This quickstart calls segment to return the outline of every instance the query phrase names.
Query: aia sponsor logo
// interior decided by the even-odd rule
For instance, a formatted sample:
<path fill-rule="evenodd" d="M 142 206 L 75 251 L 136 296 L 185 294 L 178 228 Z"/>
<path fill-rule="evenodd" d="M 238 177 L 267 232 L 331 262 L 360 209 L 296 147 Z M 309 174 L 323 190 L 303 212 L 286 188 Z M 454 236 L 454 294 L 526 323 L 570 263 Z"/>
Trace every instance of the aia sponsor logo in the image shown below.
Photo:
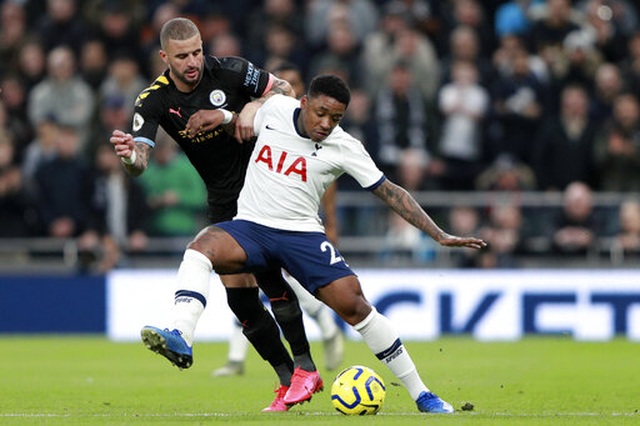
<path fill-rule="evenodd" d="M 260 150 L 255 161 L 258 164 L 263 163 L 271 171 L 282 174 L 286 176 L 292 176 L 297 175 L 302 182 L 307 182 L 307 165 L 305 157 L 295 157 L 283 151 L 278 154 L 273 152 L 271 147 L 268 145 L 264 145 Z"/>

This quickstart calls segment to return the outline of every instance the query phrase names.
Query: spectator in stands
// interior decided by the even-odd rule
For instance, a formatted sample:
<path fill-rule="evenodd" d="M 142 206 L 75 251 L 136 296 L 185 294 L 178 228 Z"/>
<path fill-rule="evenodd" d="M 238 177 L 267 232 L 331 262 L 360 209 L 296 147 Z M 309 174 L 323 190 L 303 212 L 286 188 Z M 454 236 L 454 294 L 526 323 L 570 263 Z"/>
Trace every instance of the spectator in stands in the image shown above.
<path fill-rule="evenodd" d="M 381 162 L 380 167 L 391 180 L 404 184 L 400 181 L 403 152 L 409 149 L 418 162 L 426 165 L 431 157 L 427 148 L 428 116 L 428 107 L 425 99 L 415 85 L 415 77 L 408 63 L 401 61 L 394 64 L 385 84 L 381 87 L 374 100 L 374 121 L 377 125 L 379 138 L 379 150 L 376 156 Z M 409 189 L 419 189 L 414 187 Z"/>
<path fill-rule="evenodd" d="M 521 208 L 513 203 L 499 203 L 490 207 L 488 222 L 480 228 L 479 232 L 488 244 L 488 250 L 478 253 L 476 261 L 476 266 L 480 268 L 517 268 L 519 265 L 516 255 L 519 251 L 522 243 L 522 234 L 523 220 Z"/>
<path fill-rule="evenodd" d="M 68 126 L 59 126 L 56 142 L 56 156 L 49 161 L 41 163 L 36 170 L 35 175 L 37 209 L 42 228 L 42 235 L 59 238 L 70 238 L 79 236 L 85 231 L 90 217 L 90 201 L 92 197 L 92 172 L 87 162 L 79 155 L 80 135 L 76 128 Z"/>
<path fill-rule="evenodd" d="M 627 57 L 620 63 L 620 67 L 622 78 L 625 83 L 626 90 L 632 93 L 640 93 L 640 31 L 639 31 L 630 36 L 627 45 Z"/>
<path fill-rule="evenodd" d="M 624 59 L 626 52 L 626 45 L 628 34 L 626 34 L 619 22 L 613 19 L 614 12 L 610 4 L 613 0 L 586 0 L 575 6 L 583 15 L 583 19 L 581 23 L 581 33 L 597 50 L 602 55 L 606 61 L 616 63 Z M 627 7 L 626 12 L 631 19 L 637 18 L 632 7 Z M 620 1 L 616 1 L 619 5 L 615 7 L 620 11 L 620 6 L 624 7 Z M 609 18 L 605 14 L 610 14 Z"/>
<path fill-rule="evenodd" d="M 243 56 L 243 49 L 241 39 L 233 33 L 228 32 L 226 33 L 218 34 L 211 39 L 209 43 L 209 53 L 214 56 L 218 57 L 235 56 Z"/>
<path fill-rule="evenodd" d="M 339 22 L 351 29 L 355 40 L 356 44 L 362 44 L 367 36 L 373 32 L 377 27 L 379 16 L 378 11 L 372 0 L 312 0 L 307 2 L 304 28 L 307 42 L 311 49 L 316 49 L 323 48 L 334 25 Z"/>
<path fill-rule="evenodd" d="M 448 214 L 448 221 L 451 231 L 456 235 L 478 235 L 481 223 L 480 215 L 477 209 L 471 206 L 457 205 L 450 208 Z M 458 250 L 451 253 L 452 260 L 455 267 L 464 268 L 474 268 L 478 264 L 479 252 L 475 251 L 462 250 Z"/>
<path fill-rule="evenodd" d="M 351 100 L 348 108 L 340 124 L 343 129 L 362 142 L 377 162 L 378 142 L 377 127 L 372 112 L 372 100 L 366 91 L 362 89 L 352 89 L 351 94 Z M 352 235 L 365 235 L 371 232 L 371 224 L 376 214 L 370 208 L 359 206 L 346 206 L 338 204 L 337 209 L 338 220 L 342 232 Z M 343 176 L 336 182 L 339 192 L 358 190 L 359 186 L 356 181 L 348 176 Z"/>
<path fill-rule="evenodd" d="M 495 17 L 495 33 L 497 37 L 501 39 L 507 36 L 511 36 L 526 37 L 532 29 L 532 17 L 531 8 L 544 2 L 544 0 L 508 0 L 497 7 Z"/>
<path fill-rule="evenodd" d="M 18 161 L 22 161 L 26 147 L 32 138 L 34 133 L 27 116 L 26 105 L 27 92 L 23 82 L 17 74 L 12 73 L 0 78 L 0 106 L 3 110 L 5 115 L 3 120 L 0 120 L 0 126 L 9 130 L 13 136 L 14 144 L 16 151 L 16 157 Z"/>
<path fill-rule="evenodd" d="M 110 0 L 103 2 L 98 18 L 97 26 L 94 31 L 96 37 L 102 41 L 108 54 L 117 57 L 128 57 L 138 61 L 142 62 L 140 45 L 139 40 L 139 29 L 132 10 L 130 9 L 131 2 L 126 2 L 122 0 Z"/>
<path fill-rule="evenodd" d="M 595 210 L 593 196 L 591 188 L 583 182 L 572 182 L 564 191 L 562 208 L 553 222 L 552 245 L 555 252 L 564 255 L 585 255 L 595 247 L 596 240 L 602 229 L 601 217 Z"/>
<path fill-rule="evenodd" d="M 379 257 L 385 264 L 398 266 L 434 261 L 436 254 L 436 245 L 431 243 L 428 236 L 408 223 L 395 212 L 388 213 L 388 227 Z"/>
<path fill-rule="evenodd" d="M 582 181 L 593 187 L 596 183 L 596 173 L 594 158 L 595 139 L 598 129 L 595 123 L 591 121 L 588 114 L 589 102 L 589 95 L 583 87 L 575 85 L 569 85 L 562 90 L 561 97 L 561 110 L 559 116 L 549 116 L 543 122 L 534 144 L 533 166 L 535 171 L 539 189 L 545 191 L 563 191 L 571 182 Z"/>
<path fill-rule="evenodd" d="M 503 74 L 498 77 L 494 85 L 491 95 L 493 102 L 493 125 L 500 130 L 492 134 L 490 157 L 492 159 L 503 153 L 507 153 L 528 165 L 531 165 L 533 141 L 541 118 L 544 99 L 544 88 L 529 66 L 529 53 L 522 48 L 514 55 L 511 74 Z"/>
<path fill-rule="evenodd" d="M 626 254 L 640 254 L 640 201 L 634 198 L 626 200 L 619 206 L 619 229 L 614 238 L 613 246 L 618 248 Z"/>
<path fill-rule="evenodd" d="M 394 64 L 400 60 L 408 64 L 413 75 L 420 76 L 414 83 L 428 101 L 435 99 L 440 83 L 440 62 L 433 44 L 428 38 L 420 33 L 414 28 L 415 22 L 405 6 L 396 2 L 391 2 L 386 8 L 378 29 L 368 36 L 365 41 L 363 47 L 361 67 L 366 81 L 366 88 L 370 96 L 374 97 L 377 93 L 380 86 L 384 85 Z"/>
<path fill-rule="evenodd" d="M 638 4 L 632 0 L 580 0 L 576 2 L 576 9 L 583 13 L 588 13 L 594 10 L 598 11 L 597 16 L 603 21 L 610 22 L 613 27 L 613 31 L 620 34 L 624 37 L 628 37 L 638 29 L 638 14 L 640 10 L 638 10 Z"/>
<path fill-rule="evenodd" d="M 475 183 L 475 188 L 479 190 L 488 191 L 503 191 L 510 192 L 531 191 L 537 189 L 537 183 L 533 169 L 512 156 L 508 154 L 501 154 L 479 175 Z"/>
<path fill-rule="evenodd" d="M 179 152 L 176 144 L 163 134 L 159 134 L 146 171 L 140 178 L 147 194 L 147 201 L 152 211 L 149 227 L 149 235 L 160 236 L 183 236 L 194 235 L 204 227 L 204 206 L 206 206 L 206 192 L 203 184 L 197 173 L 183 154 Z"/>
<path fill-rule="evenodd" d="M 491 52 L 495 47 L 495 39 L 494 32 L 489 23 L 488 15 L 484 11 L 489 7 L 488 2 L 480 2 L 477 0 L 457 0 L 450 2 L 446 2 L 442 21 L 441 38 L 438 43 L 439 47 L 440 56 L 444 56 L 452 33 L 458 27 L 467 27 L 472 29 L 478 38 L 479 56 L 489 57 Z"/>
<path fill-rule="evenodd" d="M 62 125 L 74 127 L 79 134 L 80 152 L 84 151 L 89 134 L 91 122 L 94 113 L 95 97 L 89 85 L 82 80 L 76 73 L 75 55 L 70 48 L 62 46 L 53 49 L 48 56 L 48 73 L 46 78 L 34 87 L 29 96 L 28 103 L 28 112 L 31 123 L 35 125 L 47 116 L 54 115 Z"/>
<path fill-rule="evenodd" d="M 306 93 L 304 77 L 300 69 L 295 64 L 288 62 L 280 62 L 277 67 L 271 68 L 269 69 L 275 76 L 288 82 L 291 86 L 295 93 L 295 97 L 299 99 Z"/>
<path fill-rule="evenodd" d="M 36 124 L 36 132 L 35 137 L 26 148 L 24 158 L 22 162 L 22 172 L 28 194 L 34 202 L 38 194 L 36 192 L 37 188 L 35 180 L 36 171 L 41 167 L 41 165 L 54 159 L 57 153 L 57 149 L 59 126 L 55 116 L 51 115 L 46 117 Z"/>
<path fill-rule="evenodd" d="M 19 165 L 15 160 L 15 149 L 13 143 L 11 134 L 0 126 L 0 237 L 25 237 L 29 235 L 29 228 L 27 220 L 27 199 L 24 184 Z"/>
<path fill-rule="evenodd" d="M 264 35 L 263 45 L 261 49 L 250 53 L 250 57 L 254 58 L 255 62 L 266 69 L 276 68 L 285 62 L 292 62 L 305 76 L 309 66 L 310 57 L 304 52 L 304 47 L 301 43 L 301 39 L 287 26 L 280 24 L 273 24 L 267 27 L 267 31 Z M 344 37 L 344 34 L 338 34 L 334 37 L 337 39 Z M 327 56 L 333 52 L 326 52 Z"/>
<path fill-rule="evenodd" d="M 126 254 L 140 252 L 146 248 L 147 244 L 146 223 L 149 211 L 144 191 L 140 183 L 124 173 L 119 158 L 109 145 L 103 144 L 98 146 L 95 160 L 97 173 L 93 182 L 93 196 L 91 200 L 91 215 L 87 230 L 78 238 L 78 249 L 82 253 L 79 267 L 83 270 L 96 271 L 102 273 L 106 272 L 122 263 Z"/>
<path fill-rule="evenodd" d="M 364 89 L 352 89 L 350 104 L 341 122 L 341 127 L 364 144 L 370 153 L 377 153 L 379 144 L 375 121 L 372 117 L 372 99 Z M 298 93 L 295 85 L 289 80 L 297 94 Z"/>
<path fill-rule="evenodd" d="M 592 101 L 590 109 L 590 117 L 599 124 L 603 124 L 611 118 L 613 112 L 615 99 L 624 92 L 624 82 L 619 68 L 614 64 L 604 62 L 600 65 L 596 71 L 594 82 Z"/>
<path fill-rule="evenodd" d="M 596 143 L 596 158 L 600 190 L 634 192 L 640 191 L 640 107 L 637 96 L 630 94 L 621 94 L 614 102 L 613 117 L 604 127 Z"/>
<path fill-rule="evenodd" d="M 224 41 L 226 36 L 227 37 L 235 38 L 237 34 L 234 29 L 234 25 L 229 13 L 219 6 L 212 6 L 211 10 L 204 15 L 198 17 L 198 26 L 202 34 L 203 40 L 204 52 L 218 49 L 212 44 L 219 39 Z M 243 52 L 244 48 L 240 38 L 236 38 L 240 45 L 239 50 Z"/>
<path fill-rule="evenodd" d="M 83 80 L 97 93 L 101 84 L 102 84 L 106 77 L 109 64 L 109 60 L 105 45 L 99 38 L 89 38 L 82 43 L 79 59 L 79 73 Z"/>
<path fill-rule="evenodd" d="M 99 93 L 99 97 L 102 101 L 108 98 L 123 98 L 125 110 L 131 115 L 133 114 L 134 105 L 137 97 L 140 92 L 147 87 L 148 83 L 141 73 L 140 68 L 136 59 L 127 54 L 115 55 L 109 63 L 108 72 L 100 86 Z"/>
<path fill-rule="evenodd" d="M 111 94 L 102 99 L 98 107 L 97 117 L 94 121 L 90 143 L 86 151 L 89 157 L 93 158 L 100 145 L 104 143 L 105 138 L 109 137 L 115 129 L 129 128 L 131 125 L 131 120 L 132 116 L 130 104 L 128 104 L 124 95 L 118 94 Z"/>
<path fill-rule="evenodd" d="M 144 3 L 148 15 L 153 16 L 159 8 L 169 4 L 176 9 L 178 15 L 185 17 L 203 17 L 216 10 L 215 6 L 211 8 L 211 3 L 214 3 L 209 0 L 153 0 Z M 243 0 L 216 0 L 215 3 L 223 4 L 225 8 L 232 9 L 229 5 L 231 3 L 238 3 L 243 4 Z"/>
<path fill-rule="evenodd" d="M 36 39 L 30 39 L 21 46 L 17 59 L 16 70 L 25 84 L 26 91 L 30 92 L 34 86 L 41 82 L 46 77 L 46 55 L 42 44 Z"/>
<path fill-rule="evenodd" d="M 303 40 L 305 36 L 303 26 L 304 20 L 299 18 L 302 12 L 296 0 L 265 0 L 251 11 L 246 19 L 246 35 L 244 39 L 248 52 L 257 52 L 266 48 L 265 43 L 265 39 L 271 31 L 274 26 L 284 27 L 292 34 L 295 40 Z"/>
<path fill-rule="evenodd" d="M 387 262 L 396 262 L 404 259 L 419 262 L 432 261 L 435 256 L 435 246 L 426 234 L 409 223 L 394 211 L 388 211 L 387 228 L 384 242 L 381 253 L 381 258 Z M 411 147 L 407 147 L 399 152 L 396 174 L 396 179 L 407 191 L 417 191 L 423 188 L 426 173 L 429 160 L 424 151 Z"/>
<path fill-rule="evenodd" d="M 597 71 L 603 61 L 601 53 L 594 46 L 590 40 L 586 37 L 582 31 L 575 31 L 568 34 L 563 43 L 562 49 L 558 51 L 558 55 L 555 61 L 551 65 L 551 87 L 549 92 L 551 96 L 547 104 L 550 108 L 545 115 L 553 115 L 558 109 L 559 103 L 559 95 L 565 86 L 572 85 L 579 85 L 587 88 L 591 88 Z"/>
<path fill-rule="evenodd" d="M 167 21 L 181 16 L 178 6 L 172 2 L 165 2 L 154 7 L 147 7 L 148 14 L 148 18 L 143 25 L 140 31 L 140 41 L 142 56 L 147 59 L 146 64 L 141 68 L 149 80 L 153 80 L 161 74 L 166 68 L 165 64 L 159 57 L 158 52 L 160 49 L 159 35 L 162 27 Z"/>
<path fill-rule="evenodd" d="M 513 68 L 516 58 L 523 50 L 529 53 L 528 58 L 528 65 L 530 70 L 539 80 L 543 84 L 547 83 L 549 79 L 549 69 L 545 61 L 534 52 L 529 52 L 526 45 L 524 38 L 516 35 L 505 35 L 499 39 L 499 44 L 492 54 L 492 68 L 495 74 L 504 76 L 513 74 Z"/>
<path fill-rule="evenodd" d="M 445 164 L 445 170 L 444 175 L 440 177 L 444 190 L 472 190 L 476 178 L 484 166 L 484 153 L 482 123 L 489 110 L 490 102 L 488 91 L 479 84 L 479 77 L 478 70 L 473 62 L 457 61 L 452 66 L 452 81 L 442 87 L 438 99 L 439 112 L 442 116 L 442 132 L 438 147 L 438 152 Z"/>
<path fill-rule="evenodd" d="M 13 65 L 18 54 L 20 45 L 25 41 L 27 34 L 27 27 L 26 16 L 24 6 L 21 2 L 10 1 L 0 2 L 0 75 L 10 70 L 9 68 Z"/>
<path fill-rule="evenodd" d="M 360 58 L 360 45 L 357 40 L 353 31 L 346 22 L 338 21 L 331 25 L 331 31 L 327 34 L 326 45 L 326 49 L 316 54 L 311 60 L 308 73 L 310 75 L 317 75 L 327 68 L 335 68 L 343 70 L 347 75 L 349 81 L 356 87 L 360 87 L 365 83 L 362 77 Z"/>
<path fill-rule="evenodd" d="M 454 64 L 461 61 L 468 62 L 473 62 L 477 70 L 477 82 L 485 87 L 490 87 L 495 75 L 491 61 L 486 57 L 482 53 L 479 39 L 475 31 L 472 27 L 464 26 L 460 26 L 451 31 L 450 42 L 450 48 L 443 58 L 442 63 L 442 82 L 445 84 L 451 82 L 453 69 Z"/>
<path fill-rule="evenodd" d="M 576 11 L 572 7 L 570 0 L 547 0 L 542 17 L 534 21 L 530 36 L 534 51 L 539 53 L 546 49 L 555 50 L 561 50 L 565 37 L 571 32 L 580 29 L 576 22 L 578 19 Z"/>
<path fill-rule="evenodd" d="M 377 2 L 382 3 L 390 10 L 394 8 L 406 11 L 404 12 L 413 18 L 415 29 L 432 39 L 436 37 L 439 27 L 438 14 L 438 5 L 433 0 L 391 0 L 387 1 Z"/>
<path fill-rule="evenodd" d="M 46 14 L 40 17 L 36 23 L 35 30 L 37 35 L 42 42 L 45 49 L 48 52 L 57 47 L 62 46 L 68 46 L 73 50 L 74 54 L 79 54 L 82 42 L 88 34 L 88 30 L 86 22 L 82 17 L 78 10 L 78 4 L 76 0 L 46 0 Z"/>

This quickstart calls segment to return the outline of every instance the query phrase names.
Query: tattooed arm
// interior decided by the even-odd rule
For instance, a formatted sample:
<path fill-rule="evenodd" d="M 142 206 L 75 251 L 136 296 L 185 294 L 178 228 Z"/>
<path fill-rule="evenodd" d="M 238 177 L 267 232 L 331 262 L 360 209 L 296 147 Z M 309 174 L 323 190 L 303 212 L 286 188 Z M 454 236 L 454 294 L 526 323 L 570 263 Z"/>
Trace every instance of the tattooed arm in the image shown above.
<path fill-rule="evenodd" d="M 135 143 L 131 134 L 123 132 L 119 130 L 114 130 L 110 138 L 110 142 L 114 147 L 116 154 L 121 158 L 123 166 L 127 173 L 132 176 L 138 176 L 142 174 L 146 168 L 148 163 L 149 153 L 151 147 L 147 144 L 139 142 Z"/>
<path fill-rule="evenodd" d="M 291 85 L 287 81 L 271 75 L 273 81 L 270 90 L 261 97 L 247 103 L 239 114 L 235 123 L 235 137 L 241 144 L 243 140 L 249 140 L 255 136 L 254 132 L 253 123 L 254 118 L 257 111 L 267 99 L 276 94 L 282 94 L 288 96 L 295 97 L 296 95 Z"/>
<path fill-rule="evenodd" d="M 429 235 L 433 239 L 441 245 L 451 247 L 465 247 L 477 249 L 484 248 L 486 244 L 483 240 L 471 237 L 460 237 L 451 235 L 442 230 L 422 208 L 415 199 L 403 188 L 387 180 L 386 180 L 372 192 L 377 196 L 408 222 Z"/>

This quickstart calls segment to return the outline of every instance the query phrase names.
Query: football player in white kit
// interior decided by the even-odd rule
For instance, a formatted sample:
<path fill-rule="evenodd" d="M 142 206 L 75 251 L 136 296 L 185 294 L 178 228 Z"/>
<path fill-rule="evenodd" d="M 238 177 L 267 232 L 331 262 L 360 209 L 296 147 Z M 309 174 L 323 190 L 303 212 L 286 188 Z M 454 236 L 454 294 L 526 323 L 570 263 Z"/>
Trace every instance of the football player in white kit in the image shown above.
<path fill-rule="evenodd" d="M 350 93 L 346 84 L 337 76 L 323 75 L 313 79 L 306 95 L 300 101 L 276 94 L 263 104 L 256 114 L 253 127 L 258 138 L 249 163 L 244 185 L 238 200 L 238 213 L 233 220 L 209 226 L 188 246 L 211 265 L 211 270 L 202 270 L 202 280 L 207 280 L 212 269 L 221 274 L 259 271 L 276 265 L 285 269 L 319 299 L 330 307 L 360 334 L 370 349 L 402 382 L 422 412 L 449 413 L 454 411 L 451 405 L 430 391 L 421 379 L 413 362 L 391 322 L 370 305 L 363 294 L 358 278 L 326 236 L 318 213 L 321 197 L 328 186 L 344 173 L 351 175 L 362 187 L 372 192 L 406 220 L 426 233 L 442 246 L 481 249 L 487 245 L 483 240 L 471 237 L 460 237 L 448 234 L 438 226 L 407 191 L 388 180 L 375 164 L 361 143 L 338 126 L 350 101 Z M 321 380 L 296 366 L 291 386 L 284 395 L 284 404 L 294 404 Z"/>

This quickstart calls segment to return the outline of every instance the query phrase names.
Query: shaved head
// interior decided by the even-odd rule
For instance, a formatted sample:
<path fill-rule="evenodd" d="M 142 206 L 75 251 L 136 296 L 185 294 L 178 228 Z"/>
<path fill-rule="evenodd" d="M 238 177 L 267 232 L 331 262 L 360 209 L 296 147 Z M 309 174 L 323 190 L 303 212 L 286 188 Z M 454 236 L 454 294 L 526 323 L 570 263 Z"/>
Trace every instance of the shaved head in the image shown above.
<path fill-rule="evenodd" d="M 194 22 L 186 18 L 179 17 L 167 21 L 163 26 L 160 33 L 160 39 L 161 47 L 164 51 L 169 40 L 186 40 L 200 34 L 198 29 Z"/>

